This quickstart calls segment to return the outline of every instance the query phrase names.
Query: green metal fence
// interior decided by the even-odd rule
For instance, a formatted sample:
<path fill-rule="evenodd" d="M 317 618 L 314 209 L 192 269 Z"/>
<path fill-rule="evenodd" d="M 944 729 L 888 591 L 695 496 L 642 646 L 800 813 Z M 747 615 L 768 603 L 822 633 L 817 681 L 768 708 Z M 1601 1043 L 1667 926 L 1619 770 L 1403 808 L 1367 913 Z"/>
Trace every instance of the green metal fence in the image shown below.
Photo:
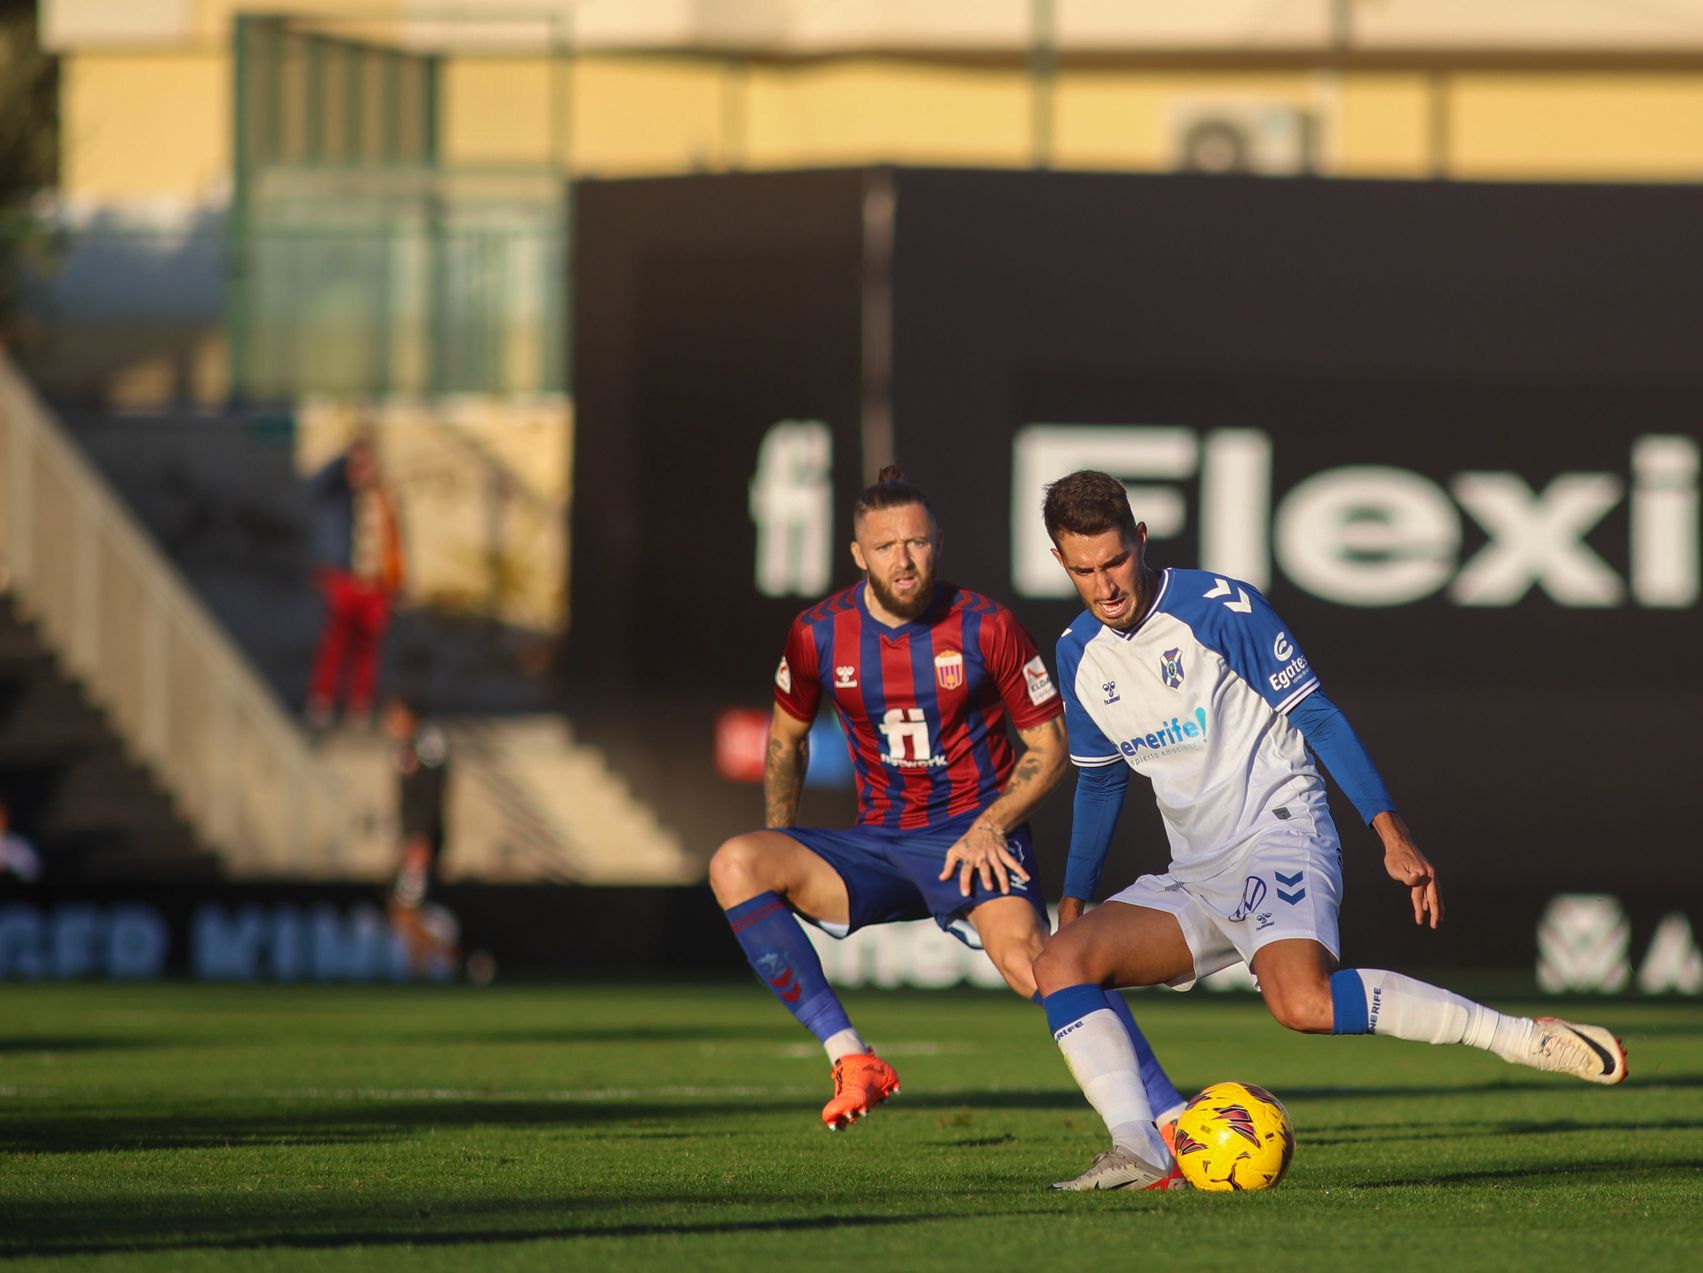
<path fill-rule="evenodd" d="M 315 392 L 353 395 L 558 392 L 565 390 L 569 275 L 568 197 L 565 175 L 549 167 L 453 169 L 438 161 L 438 58 L 298 28 L 277 17 L 240 16 L 235 26 L 235 183 L 230 224 L 230 276 L 226 309 L 233 393 L 251 399 L 291 398 Z"/>

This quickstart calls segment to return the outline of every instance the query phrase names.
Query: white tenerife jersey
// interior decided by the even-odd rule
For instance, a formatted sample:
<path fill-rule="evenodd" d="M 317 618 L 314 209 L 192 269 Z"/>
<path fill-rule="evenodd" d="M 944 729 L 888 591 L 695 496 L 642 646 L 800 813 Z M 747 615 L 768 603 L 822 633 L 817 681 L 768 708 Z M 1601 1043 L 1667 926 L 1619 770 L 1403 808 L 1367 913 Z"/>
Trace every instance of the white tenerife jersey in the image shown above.
<path fill-rule="evenodd" d="M 1310 665 L 1264 597 L 1251 585 L 1196 570 L 1167 569 L 1158 574 L 1158 595 L 1149 613 L 1133 631 L 1114 631 L 1085 610 L 1059 639 L 1057 653 L 1071 758 L 1080 767 L 1124 762 L 1150 780 L 1170 838 L 1173 874 L 1180 880 L 1203 880 L 1223 870 L 1252 835 L 1269 825 L 1330 824 L 1325 785 L 1300 733 L 1285 714 L 1319 686 Z"/>

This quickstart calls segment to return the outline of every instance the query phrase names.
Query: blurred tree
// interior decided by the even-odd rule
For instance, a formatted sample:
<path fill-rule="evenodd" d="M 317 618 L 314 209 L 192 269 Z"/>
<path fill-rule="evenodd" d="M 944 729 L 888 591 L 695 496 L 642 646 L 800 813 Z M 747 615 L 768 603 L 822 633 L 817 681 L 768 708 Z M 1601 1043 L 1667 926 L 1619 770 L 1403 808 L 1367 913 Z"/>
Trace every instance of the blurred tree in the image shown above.
<path fill-rule="evenodd" d="M 0 346 L 12 346 L 20 336 L 19 306 L 25 261 L 46 254 L 49 241 L 47 228 L 31 206 L 37 195 L 53 187 L 57 177 L 58 137 L 58 62 L 43 51 L 39 43 L 36 0 L 0 0 Z"/>

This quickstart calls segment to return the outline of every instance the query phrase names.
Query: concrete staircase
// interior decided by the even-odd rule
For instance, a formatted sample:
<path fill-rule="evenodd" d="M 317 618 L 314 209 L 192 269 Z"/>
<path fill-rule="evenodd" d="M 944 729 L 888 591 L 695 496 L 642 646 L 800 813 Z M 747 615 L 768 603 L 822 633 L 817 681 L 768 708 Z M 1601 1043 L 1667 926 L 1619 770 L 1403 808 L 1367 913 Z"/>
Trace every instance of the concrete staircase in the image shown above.
<path fill-rule="evenodd" d="M 139 877 L 178 879 L 209 879 L 219 873 L 218 859 L 203 846 L 150 773 L 127 754 L 111 724 L 64 672 L 36 632 L 20 619 L 9 602 L 0 597 L 0 792 L 11 812 L 13 825 L 41 851 L 46 879 L 68 878 L 87 881 Z"/>
<path fill-rule="evenodd" d="M 18 826 L 69 878 L 220 873 L 236 878 L 382 879 L 396 868 L 395 781 L 388 744 L 370 729 L 348 729 L 311 741 L 289 708 L 318 622 L 318 603 L 306 586 L 299 484 L 279 448 L 248 432 L 181 428 L 173 446 L 143 447 L 134 421 L 84 429 L 84 441 L 105 458 L 106 480 L 0 356 L 0 791 L 16 809 Z M 577 743 L 562 718 L 538 712 L 539 688 L 518 675 L 489 634 L 426 630 L 422 615 L 420 668 L 411 677 L 449 729 L 453 751 L 446 870 L 454 877 L 587 883 L 674 883 L 696 879 L 702 870 L 595 752 Z M 407 663 L 405 632 L 392 633 L 392 656 Z M 115 496 L 110 478 L 129 488 L 130 502 Z"/>
<path fill-rule="evenodd" d="M 446 812 L 450 831 L 442 867 L 445 878 L 501 882 L 541 882 L 588 884 L 661 884 L 693 882 L 702 876 L 702 867 L 687 855 L 679 841 L 607 766 L 600 752 L 577 741 L 560 717 L 536 715 L 517 717 L 439 717 L 449 743 L 450 773 Z M 394 776 L 389 743 L 369 729 L 337 729 L 318 746 L 320 762 L 338 774 L 356 824 L 375 831 L 345 854 L 344 871 L 349 877 L 379 879 L 394 869 Z"/>

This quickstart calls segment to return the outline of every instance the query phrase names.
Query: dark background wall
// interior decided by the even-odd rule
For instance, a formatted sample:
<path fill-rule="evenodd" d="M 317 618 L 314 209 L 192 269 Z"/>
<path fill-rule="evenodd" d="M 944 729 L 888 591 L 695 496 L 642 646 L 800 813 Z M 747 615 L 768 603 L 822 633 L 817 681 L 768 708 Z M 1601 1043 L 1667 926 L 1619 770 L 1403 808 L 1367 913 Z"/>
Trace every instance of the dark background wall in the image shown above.
<path fill-rule="evenodd" d="M 748 512 L 748 488 L 760 439 L 775 421 L 820 418 L 834 428 L 835 505 L 845 509 L 861 485 L 855 433 L 860 401 L 861 173 L 835 172 L 587 183 L 577 191 L 574 374 L 576 415 L 566 687 L 577 731 L 606 748 L 624 777 L 707 857 L 721 839 L 761 816 L 754 790 L 715 778 L 710 755 L 714 719 L 726 706 L 763 704 L 788 623 L 803 601 L 760 597 L 753 586 L 754 530 Z M 820 817 L 840 817 L 841 801 L 823 800 Z"/>
<path fill-rule="evenodd" d="M 1691 847 L 1689 785 L 1703 696 L 1697 598 L 1653 605 L 1630 592 L 1634 440 L 1655 435 L 1703 440 L 1703 369 L 1696 357 L 1703 308 L 1702 189 L 1443 185 L 898 170 L 894 266 L 893 402 L 897 458 L 934 497 L 947 535 L 945 574 L 1010 601 L 1046 650 L 1077 608 L 1064 599 L 1021 595 L 1012 564 L 1013 440 L 1025 426 L 1178 427 L 1202 443 L 1218 429 L 1257 430 L 1270 449 L 1266 534 L 1308 478 L 1349 465 L 1401 470 L 1429 484 L 1460 526 L 1459 546 L 1440 549 L 1437 588 L 1398 605 L 1346 604 L 1292 578 L 1281 550 L 1271 556 L 1267 593 L 1373 751 L 1469 922 L 1493 924 L 1510 890 L 1690 891 L 1703 876 Z M 760 818 L 757 790 L 718 778 L 709 759 L 712 719 L 721 706 L 762 706 L 788 618 L 809 599 L 758 598 L 751 583 L 755 536 L 746 494 L 762 432 L 782 418 L 821 418 L 835 433 L 835 587 L 855 578 L 845 551 L 850 496 L 882 460 L 859 453 L 861 173 L 823 173 L 587 184 L 580 189 L 575 368 L 578 426 L 568 689 L 586 729 L 701 852 Z M 1582 607 L 1535 585 L 1474 606 L 1450 596 L 1459 572 L 1497 539 L 1457 496 L 1460 474 L 1517 474 L 1526 534 L 1566 473 L 1610 475 L 1619 495 L 1577 538 L 1622 584 L 1611 604 Z M 1202 565 L 1200 471 L 1148 483 L 1173 488 L 1187 510 L 1179 530 L 1152 545 L 1158 564 Z M 1134 798 L 1107 885 L 1163 861 L 1155 816 Z M 1342 807 L 1352 890 L 1381 888 L 1374 838 Z M 1069 802 L 1061 795 L 1036 819 L 1056 896 Z M 806 818 L 847 821 L 850 794 L 811 797 Z M 1690 493 L 1689 552 L 1696 557 L 1695 476 L 1677 485 L 1681 524 Z"/>
<path fill-rule="evenodd" d="M 1689 229 L 1703 213 L 1703 190 L 1392 184 L 980 173 L 900 173 L 896 276 L 896 405 L 900 449 L 921 480 L 942 493 L 954 572 L 1012 592 L 1005 505 L 1012 431 L 1032 421 L 1256 428 L 1270 434 L 1277 496 L 1314 472 L 1346 465 L 1400 466 L 1446 484 L 1460 471 L 1512 470 L 1539 491 L 1567 471 L 1628 474 L 1630 442 L 1640 434 L 1702 435 L 1703 258 Z M 1297 586 L 1277 569 L 1267 592 L 1368 742 L 1422 835 L 1457 881 L 1604 887 L 1700 878 L 1690 849 L 1688 781 L 1703 701 L 1699 608 L 1565 607 L 1535 588 L 1510 606 L 1462 607 L 1440 593 L 1410 604 L 1374 608 L 1334 605 Z M 1585 540 L 1623 579 L 1628 571 L 1628 503 L 1621 499 Z M 1199 537 L 1192 518 L 1179 537 L 1153 545 L 1158 563 L 1197 564 Z M 1057 633 L 1076 606 L 1017 602 L 1036 634 Z M 1462 563 L 1487 539 L 1463 513 Z M 1196 510 L 1200 486 L 1176 482 Z"/>

